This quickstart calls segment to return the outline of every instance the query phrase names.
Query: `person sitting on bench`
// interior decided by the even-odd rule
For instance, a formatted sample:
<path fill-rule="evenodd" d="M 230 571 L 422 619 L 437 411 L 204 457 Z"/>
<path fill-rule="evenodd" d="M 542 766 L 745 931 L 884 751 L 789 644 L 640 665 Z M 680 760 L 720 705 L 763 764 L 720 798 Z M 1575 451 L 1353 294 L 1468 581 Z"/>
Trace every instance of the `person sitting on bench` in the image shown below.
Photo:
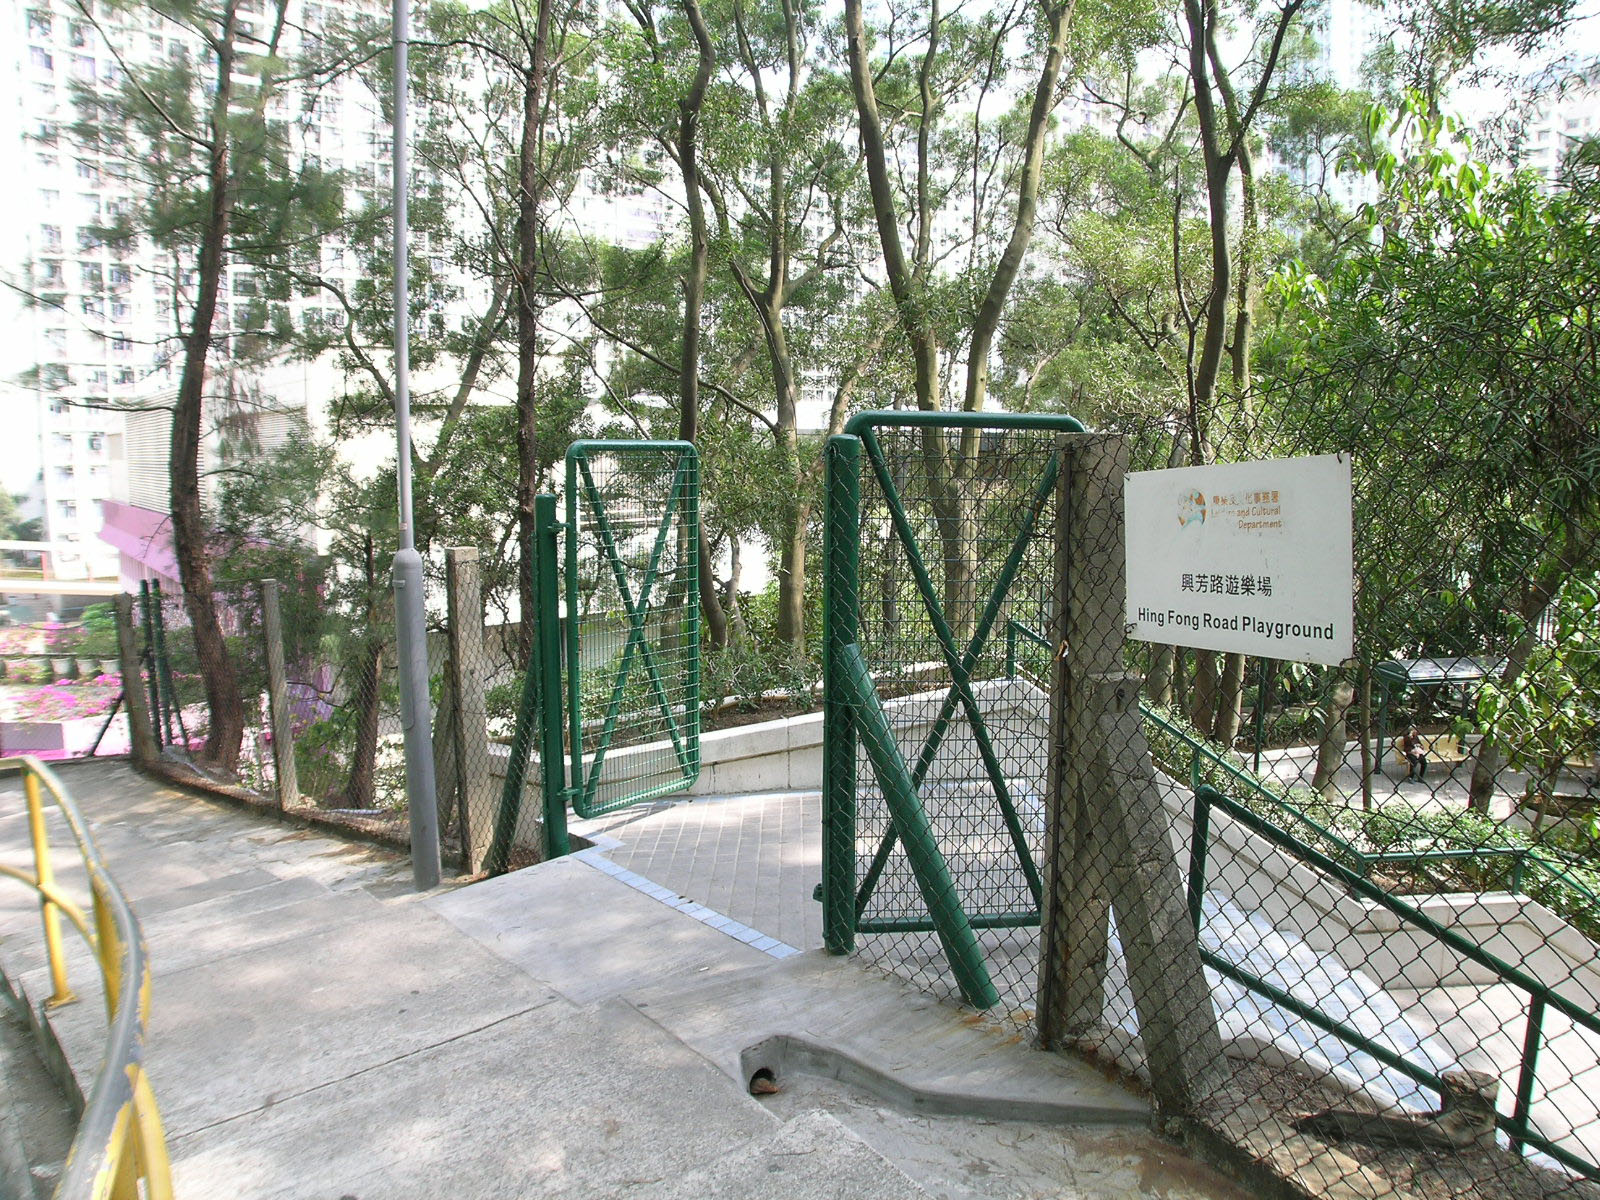
<path fill-rule="evenodd" d="M 1407 781 L 1415 777 L 1418 781 L 1425 780 L 1425 771 L 1427 763 L 1427 747 L 1415 726 L 1409 726 L 1398 742 L 1398 749 L 1408 765 Z"/>

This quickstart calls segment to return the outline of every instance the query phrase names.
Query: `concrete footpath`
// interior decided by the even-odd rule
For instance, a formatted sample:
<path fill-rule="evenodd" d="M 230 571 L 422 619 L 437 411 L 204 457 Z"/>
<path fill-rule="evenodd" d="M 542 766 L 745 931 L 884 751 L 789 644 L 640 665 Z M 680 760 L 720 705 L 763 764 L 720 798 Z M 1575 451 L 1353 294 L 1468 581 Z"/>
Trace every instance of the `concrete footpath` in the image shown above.
<path fill-rule="evenodd" d="M 791 950 L 621 879 L 595 851 L 471 886 L 413 895 L 407 862 L 378 849 L 274 822 L 146 780 L 122 763 L 69 765 L 60 772 L 143 924 L 155 972 L 148 1064 L 170 1137 L 178 1196 L 400 1200 L 439 1197 L 841 1198 L 1242 1197 L 1245 1193 L 1147 1132 L 1145 1102 L 1086 1066 L 1025 1048 L 1012 1030 L 939 1003 L 850 961 Z M 0 962 L 33 998 L 46 994 L 36 908 L 20 887 L 0 888 Z M 51 1017 L 67 1060 L 86 1087 L 103 1044 L 103 1010 L 86 954 L 75 952 L 73 981 L 83 999 Z M 0 788 L 0 861 L 29 860 L 18 787 Z M 751 1096 L 755 1076 L 776 1080 L 775 1095 Z M 82 872 L 62 869 L 63 882 L 82 894 Z"/>

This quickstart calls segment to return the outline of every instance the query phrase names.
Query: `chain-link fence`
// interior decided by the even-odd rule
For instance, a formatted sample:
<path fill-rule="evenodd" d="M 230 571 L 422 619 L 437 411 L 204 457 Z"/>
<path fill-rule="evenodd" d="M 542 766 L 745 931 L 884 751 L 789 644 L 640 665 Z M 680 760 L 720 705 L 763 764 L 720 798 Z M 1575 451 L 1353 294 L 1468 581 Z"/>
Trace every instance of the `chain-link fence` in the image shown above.
<path fill-rule="evenodd" d="M 453 548 L 445 552 L 447 604 L 444 625 L 435 638 L 439 650 L 433 742 L 443 855 L 467 874 L 519 868 L 542 858 L 541 761 L 537 755 L 516 753 L 514 735 L 527 681 L 523 668 L 534 648 L 523 643 L 521 625 L 485 625 L 478 551 L 471 548 Z"/>
<path fill-rule="evenodd" d="M 828 690 L 824 891 L 832 946 L 854 945 L 864 957 L 938 992 L 988 1006 L 1031 1010 L 1042 893 L 1048 692 L 1040 681 L 1051 652 L 1041 645 L 1052 607 L 1060 432 L 1076 423 L 1042 419 L 935 425 L 885 414 L 852 424 L 853 435 L 831 446 L 827 613 Z"/>
<path fill-rule="evenodd" d="M 229 786 L 241 787 L 291 811 L 351 827 L 403 846 L 408 844 L 408 805 L 393 607 L 385 575 L 373 568 L 370 588 L 326 573 L 289 582 L 251 581 L 217 590 L 210 605 L 220 642 L 199 631 L 188 596 L 146 583 L 133 606 L 146 700 L 158 750 Z M 507 764 L 523 686 L 521 629 L 516 624 L 485 626 L 477 550 L 452 548 L 444 556 L 445 609 L 428 635 L 431 729 L 443 859 L 467 874 L 483 872 L 499 822 L 508 820 L 505 869 L 538 861 L 541 825 L 537 760 L 520 788 L 507 792 Z M 218 645 L 226 656 L 225 674 L 209 674 L 224 700 L 214 706 L 201 660 L 216 661 Z"/>
<path fill-rule="evenodd" d="M 287 811 L 313 811 L 366 830 L 404 840 L 406 797 L 392 606 L 383 590 L 369 591 L 369 601 L 354 608 L 330 601 L 327 578 L 297 580 L 278 588 L 271 631 L 265 618 L 262 584 L 253 581 L 219 589 L 204 606 L 189 595 L 146 585 L 136 603 L 143 644 L 149 647 L 148 699 L 157 741 L 164 754 L 213 772 L 219 780 L 279 801 Z M 279 723 L 274 721 L 268 662 L 275 652 L 283 665 Z M 275 725 L 287 731 L 292 757 L 274 745 Z M 280 780 L 280 762 L 293 772 Z M 373 573 L 377 590 L 387 582 Z"/>
<path fill-rule="evenodd" d="M 1596 953 L 1595 708 L 1593 498 L 1561 488 L 1542 498 L 1516 481 L 1554 432 L 1483 444 L 1472 464 L 1377 451 L 1381 421 L 1330 403 L 1299 410 L 1201 443 L 1205 461 L 1341 452 L 1354 457 L 1355 656 L 1337 666 L 1279 663 L 1127 640 L 1120 470 L 1181 466 L 1193 457 L 1190 427 L 1121 419 L 1123 438 L 1064 450 L 1057 498 L 1029 502 L 1058 436 L 881 429 L 832 448 L 828 537 L 830 726 L 823 891 L 829 939 L 943 994 L 1035 1024 L 1045 1044 L 1085 1049 L 1146 1079 L 1164 1111 L 1186 1115 L 1309 1194 L 1527 1196 L 1589 1194 L 1600 1158 L 1600 960 Z M 938 497 L 940 467 L 965 447 L 975 450 L 959 505 Z M 1029 910 L 1029 858 L 1045 884 L 1042 920 Z"/>
<path fill-rule="evenodd" d="M 116 620 L 109 602 L 100 601 L 35 622 L 0 626 L 0 755 L 30 754 L 47 760 L 126 754 L 129 748 L 129 726 L 122 691 L 122 671 L 116 639 Z"/>
<path fill-rule="evenodd" d="M 1446 412 L 1370 400 L 1376 379 L 1305 380 L 1205 428 L 1124 424 L 1134 467 L 1345 453 L 1352 459 L 1355 578 L 1354 657 L 1331 667 L 1129 643 L 1124 656 L 1145 677 L 1147 734 L 1227 1056 L 1229 1079 L 1208 1110 L 1236 1142 L 1315 1192 L 1337 1179 L 1370 1195 L 1585 1195 L 1600 1159 L 1600 962 L 1596 955 L 1594 779 L 1596 660 L 1583 626 L 1595 620 L 1594 499 L 1568 490 L 1581 439 L 1562 412 L 1495 412 L 1494 436 L 1445 425 Z M 1135 1029 L 1127 999 L 1108 1004 L 1107 1028 Z"/>

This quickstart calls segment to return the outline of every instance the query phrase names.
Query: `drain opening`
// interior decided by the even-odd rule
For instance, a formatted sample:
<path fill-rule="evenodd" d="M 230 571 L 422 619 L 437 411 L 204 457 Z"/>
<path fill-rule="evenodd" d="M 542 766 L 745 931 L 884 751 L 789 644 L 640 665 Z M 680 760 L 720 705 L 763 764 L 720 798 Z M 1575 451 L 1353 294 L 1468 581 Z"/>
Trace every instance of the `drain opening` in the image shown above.
<path fill-rule="evenodd" d="M 780 1090 L 775 1074 L 770 1068 L 763 1067 L 756 1070 L 749 1079 L 748 1087 L 749 1095 L 760 1096 L 777 1094 Z"/>

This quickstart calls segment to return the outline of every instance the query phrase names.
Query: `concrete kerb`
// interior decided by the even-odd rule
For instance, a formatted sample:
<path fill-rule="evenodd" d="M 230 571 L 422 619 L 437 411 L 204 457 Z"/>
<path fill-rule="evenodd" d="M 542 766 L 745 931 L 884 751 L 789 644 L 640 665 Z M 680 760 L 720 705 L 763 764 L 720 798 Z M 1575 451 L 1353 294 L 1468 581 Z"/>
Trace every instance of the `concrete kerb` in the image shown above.
<path fill-rule="evenodd" d="M 816 951 L 777 956 L 636 889 L 635 891 L 583 856 L 547 863 L 427 902 L 433 910 L 577 1004 L 623 1002 L 706 1059 L 743 1092 L 757 1069 L 819 1076 L 862 1088 L 903 1111 L 1080 1125 L 1148 1125 L 1150 1108 L 1142 1098 L 1086 1064 L 1026 1048 L 1010 1028 L 984 1022 L 857 962 Z M 506 929 L 502 913 L 551 910 L 554 905 L 595 915 L 546 925 L 543 937 Z"/>
<path fill-rule="evenodd" d="M 370 824 L 335 819 L 312 809 L 302 811 L 282 809 L 274 799 L 261 796 L 244 788 L 213 780 L 194 769 L 166 760 L 147 768 L 124 758 L 133 769 L 197 798 L 217 802 L 297 828 L 360 842 L 403 854 L 409 853 L 409 843 L 405 835 Z M 111 758 L 97 758 L 78 762 L 113 762 Z"/>

